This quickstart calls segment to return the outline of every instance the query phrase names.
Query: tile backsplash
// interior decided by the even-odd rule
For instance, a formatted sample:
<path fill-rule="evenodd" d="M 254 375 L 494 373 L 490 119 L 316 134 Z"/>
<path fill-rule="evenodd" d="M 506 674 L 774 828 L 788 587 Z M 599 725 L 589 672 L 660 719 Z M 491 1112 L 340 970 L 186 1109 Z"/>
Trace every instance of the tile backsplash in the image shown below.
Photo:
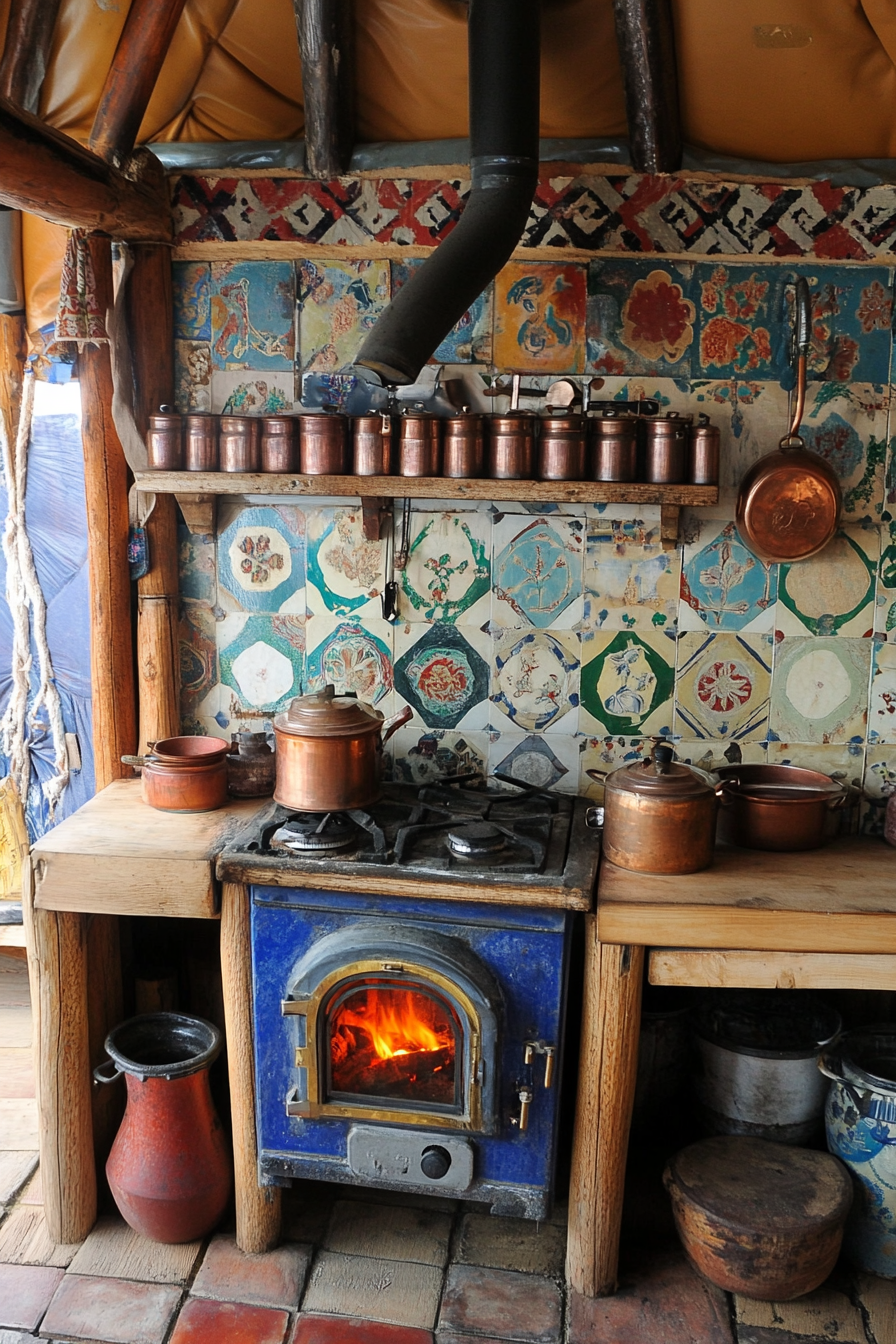
<path fill-rule="evenodd" d="M 408 564 L 397 578 L 399 621 L 384 621 L 381 600 L 396 547 L 363 539 L 360 508 L 346 499 L 220 499 L 216 537 L 181 534 L 183 715 L 186 730 L 228 735 L 239 726 L 259 727 L 296 694 L 331 681 L 392 713 L 407 702 L 416 717 L 391 740 L 386 754 L 395 777 L 416 780 L 478 766 L 573 792 L 599 793 L 587 770 L 608 770 L 644 755 L 654 735 L 671 738 L 685 761 L 788 761 L 846 775 L 866 788 L 865 826 L 880 823 L 880 799 L 896 787 L 896 474 L 890 420 L 894 272 L 879 255 L 854 264 L 802 255 L 770 262 L 762 256 L 664 255 L 656 248 L 649 257 L 596 254 L 589 260 L 514 258 L 445 341 L 435 358 L 489 375 L 515 368 L 534 380 L 569 374 L 602 379 L 601 399 L 656 398 L 664 409 L 707 412 L 722 431 L 722 486 L 719 506 L 683 512 L 679 547 L 663 549 L 656 506 L 515 503 L 489 502 L 413 501 Z M 318 258 L 312 241 L 301 260 L 175 261 L 177 393 L 179 408 L 270 412 L 293 407 L 302 372 L 343 369 L 389 299 L 420 262 L 387 257 Z M 809 282 L 814 317 L 803 438 L 834 466 L 844 489 L 843 525 L 826 551 L 798 565 L 764 565 L 741 543 L 732 519 L 736 487 L 748 466 L 776 446 L 787 426 L 792 282 L 801 273 Z"/>

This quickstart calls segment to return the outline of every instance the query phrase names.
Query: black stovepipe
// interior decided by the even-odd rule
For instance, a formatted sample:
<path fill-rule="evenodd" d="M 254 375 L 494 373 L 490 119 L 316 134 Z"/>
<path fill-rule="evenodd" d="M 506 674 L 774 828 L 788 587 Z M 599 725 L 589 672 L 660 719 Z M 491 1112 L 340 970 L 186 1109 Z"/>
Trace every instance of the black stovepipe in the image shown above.
<path fill-rule="evenodd" d="M 470 0 L 468 42 L 470 131 L 472 190 L 457 226 L 395 296 L 368 335 L 355 359 L 354 372 L 371 383 L 404 384 L 415 381 L 423 365 L 511 255 L 525 228 L 538 177 L 540 42 L 540 0 Z"/>

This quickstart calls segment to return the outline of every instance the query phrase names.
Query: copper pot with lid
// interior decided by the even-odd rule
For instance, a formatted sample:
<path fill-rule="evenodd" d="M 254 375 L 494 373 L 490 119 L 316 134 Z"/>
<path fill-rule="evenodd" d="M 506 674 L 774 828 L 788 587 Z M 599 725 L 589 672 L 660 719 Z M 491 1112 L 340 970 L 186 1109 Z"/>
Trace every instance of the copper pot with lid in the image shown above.
<path fill-rule="evenodd" d="M 488 454 L 488 476 L 494 479 L 513 479 L 532 480 L 535 473 L 535 448 L 538 419 L 533 412 L 515 411 L 507 415 L 493 415 L 489 417 Z"/>
<path fill-rule="evenodd" d="M 396 729 L 411 719 L 414 713 L 408 705 L 389 719 L 371 705 L 350 696 L 337 696 L 334 685 L 328 683 L 322 690 L 295 698 L 286 711 L 275 716 L 276 766 L 275 801 L 288 808 L 308 812 L 342 811 L 368 807 L 379 799 L 383 744 Z"/>
<path fill-rule="evenodd" d="M 606 411 L 601 415 L 589 420 L 589 429 L 592 442 L 591 477 L 598 481 L 633 482 L 637 479 L 637 422 L 635 417 Z"/>
<path fill-rule="evenodd" d="M 586 479 L 586 421 L 583 415 L 572 414 L 563 416 L 547 416 L 542 420 L 538 454 L 538 475 L 541 480 L 580 481 Z"/>
<path fill-rule="evenodd" d="M 644 422 L 646 439 L 645 454 L 645 480 L 652 483 L 672 484 L 686 482 L 688 473 L 688 456 L 691 418 L 672 411 L 663 416 L 646 418 Z"/>
<path fill-rule="evenodd" d="M 400 418 L 398 475 L 420 477 L 439 476 L 441 464 L 441 434 L 442 424 L 439 417 L 427 412 L 404 413 Z"/>
<path fill-rule="evenodd" d="M 604 780 L 605 790 L 602 854 L 608 861 L 629 870 L 655 874 L 687 874 L 705 869 L 712 862 L 718 801 L 725 801 L 718 777 L 675 761 L 671 746 L 657 744 L 652 758 L 616 770 L 606 776 L 595 770 L 586 771 L 592 778 Z"/>
<path fill-rule="evenodd" d="M 484 416 L 474 413 L 461 413 L 446 419 L 444 427 L 442 475 L 451 478 L 472 479 L 482 476 L 484 464 Z"/>
<path fill-rule="evenodd" d="M 340 475 L 346 473 L 348 458 L 348 442 L 347 417 L 340 412 L 305 413 L 298 417 L 299 439 L 300 473 L 308 475 Z"/>

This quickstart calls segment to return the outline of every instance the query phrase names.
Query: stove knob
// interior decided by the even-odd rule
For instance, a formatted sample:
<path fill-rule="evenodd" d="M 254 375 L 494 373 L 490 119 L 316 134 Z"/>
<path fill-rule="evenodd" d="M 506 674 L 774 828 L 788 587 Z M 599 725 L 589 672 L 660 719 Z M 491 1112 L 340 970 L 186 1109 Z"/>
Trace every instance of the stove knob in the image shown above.
<path fill-rule="evenodd" d="M 424 1149 L 421 1160 L 421 1169 L 426 1176 L 432 1179 L 440 1179 L 446 1175 L 451 1165 L 451 1155 L 443 1146 L 433 1145 Z"/>

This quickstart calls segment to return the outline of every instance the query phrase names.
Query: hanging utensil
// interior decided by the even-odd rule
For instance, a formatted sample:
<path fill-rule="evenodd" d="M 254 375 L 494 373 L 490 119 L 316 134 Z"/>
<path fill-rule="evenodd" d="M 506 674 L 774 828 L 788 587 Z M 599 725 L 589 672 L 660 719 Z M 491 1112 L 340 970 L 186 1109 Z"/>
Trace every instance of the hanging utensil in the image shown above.
<path fill-rule="evenodd" d="M 833 539 L 838 527 L 842 505 L 841 489 L 835 472 L 818 454 L 808 451 L 798 432 L 805 407 L 807 357 L 810 345 L 811 315 L 809 289 L 805 278 L 799 277 L 795 287 L 797 386 L 793 415 L 788 433 L 780 442 L 779 449 L 763 457 L 747 472 L 741 484 L 736 506 L 736 525 L 743 542 L 757 557 L 768 563 L 791 563 L 807 559 L 821 551 Z"/>
<path fill-rule="evenodd" d="M 398 589 L 396 578 L 394 532 L 394 510 L 391 506 L 385 528 L 385 555 L 384 570 L 385 574 L 390 576 L 385 583 L 382 596 L 382 618 L 391 624 L 398 621 L 398 611 L 397 607 Z"/>
<path fill-rule="evenodd" d="M 403 571 L 406 567 L 408 562 L 410 545 L 410 520 L 411 502 L 409 497 L 403 500 L 402 518 L 399 550 L 395 560 L 395 568 L 399 571 Z"/>

